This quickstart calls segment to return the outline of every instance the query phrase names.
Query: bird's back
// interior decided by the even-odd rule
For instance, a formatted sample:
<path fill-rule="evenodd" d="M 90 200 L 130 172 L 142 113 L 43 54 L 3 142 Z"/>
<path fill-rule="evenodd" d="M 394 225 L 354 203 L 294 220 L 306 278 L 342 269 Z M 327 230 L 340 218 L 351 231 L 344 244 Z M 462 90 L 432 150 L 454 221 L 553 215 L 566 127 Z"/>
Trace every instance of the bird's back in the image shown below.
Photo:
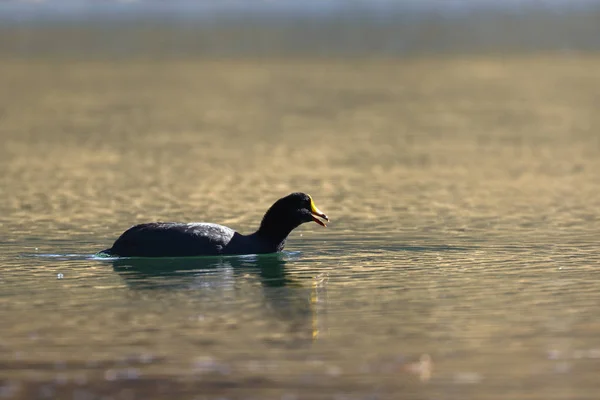
<path fill-rule="evenodd" d="M 232 229 L 220 225 L 207 223 L 163 223 L 159 222 L 136 225 L 124 232 L 115 242 L 112 247 L 102 252 L 111 255 L 125 257 L 179 257 L 223 254 L 224 250 L 231 240 L 235 233 Z"/>

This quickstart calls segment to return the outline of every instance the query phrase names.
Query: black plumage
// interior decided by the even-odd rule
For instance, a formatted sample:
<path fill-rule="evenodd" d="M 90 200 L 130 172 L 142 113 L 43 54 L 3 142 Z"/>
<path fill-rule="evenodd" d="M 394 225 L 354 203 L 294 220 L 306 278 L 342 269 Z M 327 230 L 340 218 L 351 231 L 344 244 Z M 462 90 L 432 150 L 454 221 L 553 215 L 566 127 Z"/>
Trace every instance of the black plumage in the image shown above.
<path fill-rule="evenodd" d="M 318 209 L 309 195 L 302 193 L 293 193 L 280 199 L 271 206 L 264 216 L 258 230 L 250 235 L 243 235 L 230 228 L 221 225 L 210 223 L 181 223 L 163 222 L 147 223 L 134 226 L 123 233 L 115 242 L 112 247 L 101 252 L 106 255 L 124 257 L 184 257 L 208 255 L 234 255 L 272 253 L 281 251 L 290 232 L 303 223 L 313 221 L 325 226 L 319 218 L 329 220 L 327 216 Z"/>

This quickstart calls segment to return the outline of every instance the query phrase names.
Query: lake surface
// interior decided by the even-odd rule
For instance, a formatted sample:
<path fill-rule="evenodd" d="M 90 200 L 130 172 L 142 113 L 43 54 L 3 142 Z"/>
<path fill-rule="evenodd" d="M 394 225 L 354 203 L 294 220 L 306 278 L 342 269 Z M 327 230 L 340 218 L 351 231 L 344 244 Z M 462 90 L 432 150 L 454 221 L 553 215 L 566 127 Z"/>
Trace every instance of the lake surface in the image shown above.
<path fill-rule="evenodd" d="M 131 60 L 86 62 L 43 58 L 24 61 L 7 58 L 0 63 L 0 398 L 15 399 L 402 399 L 595 399 L 600 389 L 600 218 L 600 57 L 570 54 L 562 56 L 460 57 L 383 60 Z M 293 191 L 306 191 L 333 220 L 327 229 L 308 223 L 291 234 L 284 254 L 146 262 L 94 258 L 94 253 L 107 247 L 130 225 L 151 221 L 205 221 L 225 224 L 247 234 L 256 229 L 265 210 L 277 199 Z"/>

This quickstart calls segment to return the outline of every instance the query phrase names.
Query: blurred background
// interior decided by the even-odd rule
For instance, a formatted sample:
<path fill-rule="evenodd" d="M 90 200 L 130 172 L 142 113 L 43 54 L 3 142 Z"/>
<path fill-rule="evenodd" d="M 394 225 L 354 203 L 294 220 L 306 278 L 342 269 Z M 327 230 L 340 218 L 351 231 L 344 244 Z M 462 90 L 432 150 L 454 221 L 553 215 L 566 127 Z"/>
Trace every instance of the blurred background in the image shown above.
<path fill-rule="evenodd" d="M 152 1 L 33 0 L 0 2 L 0 399 L 146 399 L 171 397 L 186 399 L 595 399 L 600 389 L 599 258 L 600 160 L 600 0 L 462 0 Z M 280 255 L 188 260 L 105 260 L 93 257 L 133 224 L 152 221 L 204 221 L 225 224 L 243 233 L 253 233 L 270 204 L 292 191 L 306 191 L 332 220 L 327 229 L 308 223 L 292 232 L 284 252 Z"/>
<path fill-rule="evenodd" d="M 27 57 L 44 55 L 82 57 L 108 57 L 143 56 L 159 58 L 201 56 L 223 57 L 244 56 L 372 56 L 384 57 L 432 54 L 471 53 L 496 54 L 505 52 L 578 51 L 598 50 L 600 2 L 594 0 L 510 0 L 499 2 L 488 0 L 377 0 L 373 1 L 313 0 L 298 2 L 284 0 L 246 1 L 208 1 L 110 0 L 104 1 L 64 0 L 12 1 L 0 2 L 0 17 L 3 28 L 0 51 L 6 55 Z"/>

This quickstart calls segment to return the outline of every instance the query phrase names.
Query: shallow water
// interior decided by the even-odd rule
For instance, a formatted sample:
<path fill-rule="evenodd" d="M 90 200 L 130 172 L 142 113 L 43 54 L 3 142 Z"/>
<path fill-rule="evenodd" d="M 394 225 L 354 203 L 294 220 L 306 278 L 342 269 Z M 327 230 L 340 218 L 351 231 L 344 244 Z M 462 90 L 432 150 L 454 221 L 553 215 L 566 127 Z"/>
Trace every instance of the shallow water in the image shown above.
<path fill-rule="evenodd" d="M 600 349 L 600 258 L 598 248 L 600 192 L 600 115 L 600 61 L 596 56 L 370 60 L 156 61 L 82 62 L 40 59 L 36 61 L 3 60 L 0 65 L 0 136 L 0 196 L 0 398 L 147 399 L 168 397 L 210 399 L 593 399 L 599 391 Z M 264 211 L 276 199 L 295 190 L 307 191 L 333 220 L 327 229 L 308 223 L 292 233 L 284 253 L 278 255 L 151 261 L 102 259 L 93 256 L 132 224 L 156 220 L 220 222 L 246 233 L 255 229 Z"/>

